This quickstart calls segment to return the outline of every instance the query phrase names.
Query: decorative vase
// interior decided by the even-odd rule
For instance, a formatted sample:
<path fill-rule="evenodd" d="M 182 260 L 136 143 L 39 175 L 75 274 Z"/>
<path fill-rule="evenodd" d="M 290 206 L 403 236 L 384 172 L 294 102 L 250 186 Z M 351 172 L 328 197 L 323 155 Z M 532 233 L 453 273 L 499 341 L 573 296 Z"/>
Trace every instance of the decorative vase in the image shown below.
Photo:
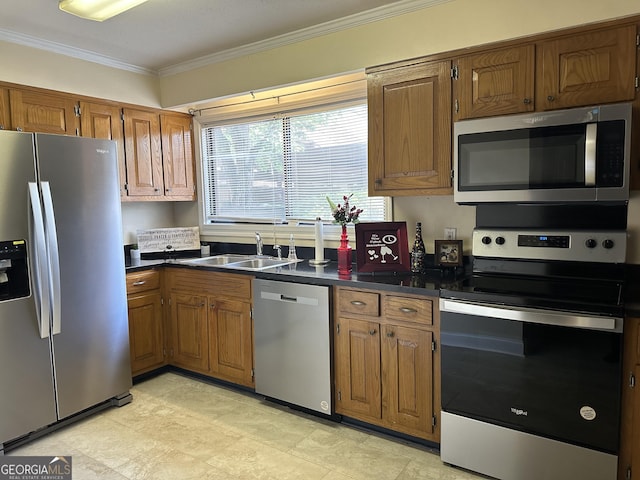
<path fill-rule="evenodd" d="M 342 225 L 342 231 L 340 240 L 340 244 L 337 250 L 338 266 L 338 274 L 350 274 L 352 271 L 352 248 L 349 244 L 346 225 Z"/>

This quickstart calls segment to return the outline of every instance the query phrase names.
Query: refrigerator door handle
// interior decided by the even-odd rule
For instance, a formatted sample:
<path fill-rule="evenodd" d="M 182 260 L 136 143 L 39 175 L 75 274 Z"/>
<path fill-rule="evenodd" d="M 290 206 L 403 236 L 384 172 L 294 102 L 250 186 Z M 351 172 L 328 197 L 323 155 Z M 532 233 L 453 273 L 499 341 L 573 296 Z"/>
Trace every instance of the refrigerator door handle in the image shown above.
<path fill-rule="evenodd" d="M 49 322 L 51 314 L 51 308 L 49 292 L 43 290 L 43 279 L 48 278 L 48 269 L 46 257 L 46 248 L 43 217 L 39 194 L 36 182 L 29 182 L 28 185 L 30 206 L 29 211 L 29 237 L 33 259 L 33 279 L 36 301 L 36 309 L 39 333 L 41 338 L 49 338 Z"/>
<path fill-rule="evenodd" d="M 59 253 L 55 218 L 54 213 L 52 197 L 49 182 L 41 182 L 41 187 L 44 209 L 45 229 L 50 270 L 49 274 L 51 294 L 52 310 L 52 336 L 61 333 L 61 291 L 60 270 Z"/>

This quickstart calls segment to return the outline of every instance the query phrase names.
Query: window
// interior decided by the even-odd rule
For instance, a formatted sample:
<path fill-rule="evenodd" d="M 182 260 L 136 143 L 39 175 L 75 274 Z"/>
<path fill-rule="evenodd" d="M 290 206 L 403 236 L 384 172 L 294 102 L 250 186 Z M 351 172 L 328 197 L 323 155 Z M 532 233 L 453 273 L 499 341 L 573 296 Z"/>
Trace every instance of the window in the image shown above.
<path fill-rule="evenodd" d="M 386 198 L 367 196 L 367 107 L 364 101 L 353 104 L 309 108 L 282 115 L 258 118 L 228 120 L 223 123 L 203 124 L 202 129 L 202 153 L 204 189 L 204 216 L 206 222 L 287 223 L 313 221 L 318 217 L 332 221 L 326 196 L 340 204 L 343 195 L 354 193 L 351 203 L 365 210 L 360 218 L 364 221 L 385 221 Z"/>

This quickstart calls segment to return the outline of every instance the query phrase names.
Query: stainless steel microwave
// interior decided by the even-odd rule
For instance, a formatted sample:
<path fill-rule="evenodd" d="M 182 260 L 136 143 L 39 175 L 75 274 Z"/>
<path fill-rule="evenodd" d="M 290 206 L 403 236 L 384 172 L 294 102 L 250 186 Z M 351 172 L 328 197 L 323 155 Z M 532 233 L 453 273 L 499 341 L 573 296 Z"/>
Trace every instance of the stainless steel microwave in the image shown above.
<path fill-rule="evenodd" d="M 612 202 L 626 201 L 629 197 L 631 114 L 631 103 L 627 103 L 461 121 L 454 123 L 454 200 L 460 204 L 503 203 Z"/>

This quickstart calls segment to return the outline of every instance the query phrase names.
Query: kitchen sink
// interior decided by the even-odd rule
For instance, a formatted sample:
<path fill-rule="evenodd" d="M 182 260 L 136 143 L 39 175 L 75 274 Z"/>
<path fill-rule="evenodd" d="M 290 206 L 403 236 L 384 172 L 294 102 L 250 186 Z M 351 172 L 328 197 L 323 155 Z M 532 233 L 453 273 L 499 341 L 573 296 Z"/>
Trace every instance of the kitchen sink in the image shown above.
<path fill-rule="evenodd" d="M 253 256 L 249 255 L 241 255 L 228 254 L 224 255 L 219 255 L 213 256 L 194 259 L 184 260 L 183 263 L 191 265 L 210 266 L 222 266 L 226 265 L 230 263 L 239 262 L 253 258 Z"/>
<path fill-rule="evenodd" d="M 251 255 L 226 254 L 194 259 L 184 260 L 182 263 L 189 265 L 202 266 L 214 266 L 227 268 L 257 271 L 275 267 L 288 265 L 297 262 L 286 259 L 279 259 L 274 257 Z"/>
<path fill-rule="evenodd" d="M 241 261 L 225 265 L 229 268 L 233 268 L 257 271 L 262 270 L 269 268 L 287 265 L 296 262 L 287 259 L 269 258 L 253 258 L 253 259 Z"/>

